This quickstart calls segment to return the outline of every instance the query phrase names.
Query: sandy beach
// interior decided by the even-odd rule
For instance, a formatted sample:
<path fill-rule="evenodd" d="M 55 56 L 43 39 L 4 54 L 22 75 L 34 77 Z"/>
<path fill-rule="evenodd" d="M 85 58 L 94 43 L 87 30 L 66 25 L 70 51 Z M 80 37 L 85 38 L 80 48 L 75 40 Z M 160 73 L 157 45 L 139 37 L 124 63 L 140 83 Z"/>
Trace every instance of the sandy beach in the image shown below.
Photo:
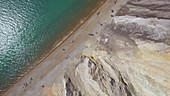
<path fill-rule="evenodd" d="M 119 1 L 118 0 L 116 4 L 114 4 L 115 0 L 108 0 L 87 20 L 84 24 L 82 20 L 83 25 L 79 27 L 76 31 L 67 36 L 65 40 L 61 43 L 57 45 L 54 50 L 43 59 L 34 69 L 29 72 L 20 80 L 5 92 L 1 95 L 4 96 L 51 96 L 44 92 L 49 90 L 48 87 L 51 87 L 53 83 L 58 81 L 60 77 L 68 67 L 67 64 L 76 57 L 79 57 L 82 51 L 85 46 L 85 43 L 87 40 L 95 38 L 99 33 L 99 30 L 101 30 L 106 22 L 111 22 L 112 20 L 112 16 L 116 14 L 112 12 L 113 9 L 115 13 L 124 2 Z"/>

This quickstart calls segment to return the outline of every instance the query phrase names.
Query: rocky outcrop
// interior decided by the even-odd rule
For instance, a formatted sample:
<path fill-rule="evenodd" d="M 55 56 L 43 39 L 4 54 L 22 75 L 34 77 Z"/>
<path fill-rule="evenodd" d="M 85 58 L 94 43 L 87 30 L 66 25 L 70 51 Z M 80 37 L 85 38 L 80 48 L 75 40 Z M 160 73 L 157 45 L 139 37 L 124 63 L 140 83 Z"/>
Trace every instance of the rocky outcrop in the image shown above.
<path fill-rule="evenodd" d="M 153 18 L 166 19 L 170 19 L 170 1 L 168 0 L 129 0 L 125 6 L 121 8 L 117 14 L 118 15 L 120 16 L 124 15 L 128 15 L 140 17 L 147 18 Z"/>

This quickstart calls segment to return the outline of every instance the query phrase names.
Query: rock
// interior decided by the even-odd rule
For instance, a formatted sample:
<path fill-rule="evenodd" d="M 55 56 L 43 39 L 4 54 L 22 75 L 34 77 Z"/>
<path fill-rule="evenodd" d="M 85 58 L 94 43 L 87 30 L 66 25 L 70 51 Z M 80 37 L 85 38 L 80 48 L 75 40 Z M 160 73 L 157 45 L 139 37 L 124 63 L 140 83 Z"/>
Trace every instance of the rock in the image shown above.
<path fill-rule="evenodd" d="M 168 0 L 129 0 L 125 6 L 123 7 L 117 12 L 117 16 L 122 16 L 127 15 L 140 17 L 147 18 L 151 18 L 166 19 L 170 19 L 170 1 Z"/>

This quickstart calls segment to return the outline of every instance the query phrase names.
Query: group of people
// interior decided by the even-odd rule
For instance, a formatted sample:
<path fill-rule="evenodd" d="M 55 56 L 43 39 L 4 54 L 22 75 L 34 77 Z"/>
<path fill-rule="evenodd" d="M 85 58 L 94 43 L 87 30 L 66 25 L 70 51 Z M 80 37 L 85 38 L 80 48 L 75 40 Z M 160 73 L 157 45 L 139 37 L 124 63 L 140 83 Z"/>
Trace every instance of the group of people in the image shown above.
<path fill-rule="evenodd" d="M 28 87 L 30 83 L 31 85 L 33 78 L 30 78 L 29 84 L 28 82 L 24 83 L 24 87 L 22 88 L 24 88 Z M 23 90 L 26 91 L 25 89 Z"/>

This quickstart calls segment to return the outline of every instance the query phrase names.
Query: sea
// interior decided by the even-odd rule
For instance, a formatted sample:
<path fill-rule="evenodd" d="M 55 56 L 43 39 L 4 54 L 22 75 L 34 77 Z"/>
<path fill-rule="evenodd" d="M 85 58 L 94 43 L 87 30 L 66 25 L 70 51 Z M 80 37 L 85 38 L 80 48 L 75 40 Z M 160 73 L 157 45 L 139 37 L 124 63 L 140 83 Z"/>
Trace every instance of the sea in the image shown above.
<path fill-rule="evenodd" d="M 72 30 L 73 30 L 75 26 L 80 23 L 81 19 L 86 18 L 100 3 L 105 0 L 0 0 L 0 91 L 4 91 L 14 84 L 27 72 L 36 66 L 37 64 L 36 62 L 39 60 L 53 48 L 58 40 L 60 40 Z"/>

